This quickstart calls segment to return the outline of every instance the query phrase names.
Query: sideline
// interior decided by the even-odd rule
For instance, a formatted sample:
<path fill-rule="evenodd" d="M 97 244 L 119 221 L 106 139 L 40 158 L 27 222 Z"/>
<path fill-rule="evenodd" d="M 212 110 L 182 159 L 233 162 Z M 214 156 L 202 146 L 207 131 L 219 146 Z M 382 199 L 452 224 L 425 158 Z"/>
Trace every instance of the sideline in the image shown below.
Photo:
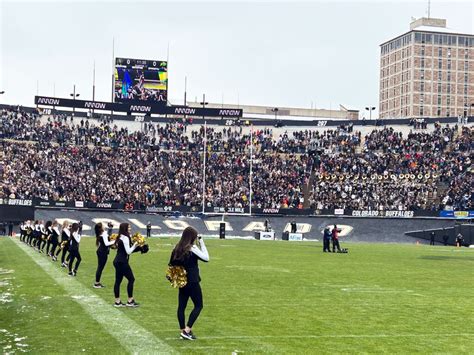
<path fill-rule="evenodd" d="M 112 303 L 108 303 L 88 289 L 82 284 L 73 278 L 65 274 L 58 272 L 59 271 L 50 260 L 42 257 L 27 245 L 19 241 L 16 237 L 8 238 L 13 242 L 21 249 L 53 279 L 58 284 L 65 290 L 71 299 L 79 304 L 91 318 L 98 322 L 105 330 L 121 344 L 126 351 L 133 354 L 157 354 L 159 353 L 164 354 L 177 353 L 175 350 L 166 344 L 144 328 L 118 310 L 113 307 Z M 120 331 L 110 325 L 121 324 Z"/>

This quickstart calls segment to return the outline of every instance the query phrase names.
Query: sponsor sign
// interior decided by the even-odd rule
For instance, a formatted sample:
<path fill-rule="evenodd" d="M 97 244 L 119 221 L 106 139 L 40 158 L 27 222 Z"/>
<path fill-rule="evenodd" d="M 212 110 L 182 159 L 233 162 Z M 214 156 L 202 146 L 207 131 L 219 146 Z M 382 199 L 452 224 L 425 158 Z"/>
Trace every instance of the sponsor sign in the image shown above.
<path fill-rule="evenodd" d="M 84 206 L 84 202 L 82 201 L 75 201 L 75 207 L 79 208 L 83 208 Z"/>
<path fill-rule="evenodd" d="M 367 210 L 355 210 L 353 211 L 352 212 L 352 216 L 357 217 L 382 217 L 403 218 L 413 218 L 414 216 L 414 211 L 403 211 L 393 210 L 389 211 Z"/>
<path fill-rule="evenodd" d="M 65 207 L 66 205 L 66 203 L 64 202 L 55 202 L 55 206 L 60 207 Z"/>
<path fill-rule="evenodd" d="M 245 213 L 244 208 L 238 208 L 230 207 L 232 208 L 218 207 L 214 207 L 213 211 L 215 212 L 213 213 Z"/>
<path fill-rule="evenodd" d="M 289 233 L 288 238 L 289 241 L 302 241 L 303 239 L 303 234 L 301 233 Z"/>
<path fill-rule="evenodd" d="M 335 215 L 344 215 L 344 209 L 335 209 L 334 212 Z"/>
<path fill-rule="evenodd" d="M 260 240 L 273 240 L 275 239 L 274 232 L 260 232 Z"/>
<path fill-rule="evenodd" d="M 268 214 L 277 214 L 281 211 L 280 210 L 279 208 L 264 208 L 262 211 L 263 213 Z"/>
<path fill-rule="evenodd" d="M 112 208 L 112 203 L 97 203 L 96 207 L 99 208 Z"/>
<path fill-rule="evenodd" d="M 474 211 L 440 211 L 440 212 L 439 216 L 445 218 L 454 218 L 459 219 L 470 218 L 474 218 Z"/>
<path fill-rule="evenodd" d="M 173 207 L 171 206 L 147 206 L 145 210 L 148 213 L 158 213 L 169 212 L 173 210 Z"/>
<path fill-rule="evenodd" d="M 15 206 L 31 206 L 33 205 L 33 201 L 32 200 L 20 199 L 0 199 L 0 204 Z"/>
<path fill-rule="evenodd" d="M 39 204 L 41 206 L 49 206 L 52 204 L 48 201 L 40 201 Z"/>
<path fill-rule="evenodd" d="M 59 98 L 39 96 L 35 96 L 35 104 L 39 105 L 64 107 L 90 110 L 91 109 L 121 112 L 132 112 L 163 115 L 180 115 L 208 117 L 224 117 L 235 118 L 242 117 L 243 113 L 243 109 L 226 109 L 190 107 L 184 106 L 166 106 L 161 103 L 147 101 L 142 104 L 135 102 L 104 102 L 96 101 L 76 100 L 64 98 Z"/>

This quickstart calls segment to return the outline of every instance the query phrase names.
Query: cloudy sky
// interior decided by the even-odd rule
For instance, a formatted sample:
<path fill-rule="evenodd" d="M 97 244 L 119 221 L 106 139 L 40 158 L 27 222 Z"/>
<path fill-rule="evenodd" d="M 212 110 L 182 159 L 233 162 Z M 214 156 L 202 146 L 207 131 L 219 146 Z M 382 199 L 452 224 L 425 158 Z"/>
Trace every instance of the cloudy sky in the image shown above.
<path fill-rule="evenodd" d="M 185 76 L 188 83 L 188 99 L 201 98 L 205 92 L 207 101 L 275 106 L 335 108 L 342 104 L 349 108 L 360 109 L 369 105 L 378 106 L 379 44 L 408 30 L 411 18 L 426 16 L 428 1 L 361 1 L 251 2 L 222 2 L 96 1 L 0 1 L 0 89 L 7 92 L 0 97 L 2 103 L 33 105 L 34 94 L 67 97 L 75 84 L 82 98 L 92 98 L 92 77 L 94 60 L 96 67 L 96 100 L 108 101 L 111 97 L 112 44 L 115 37 L 115 56 L 120 57 L 165 60 L 169 49 L 169 99 L 174 104 L 182 104 Z M 474 33 L 474 6 L 472 1 L 442 1 L 431 0 L 431 17 L 447 18 L 448 27 L 463 33 Z"/>

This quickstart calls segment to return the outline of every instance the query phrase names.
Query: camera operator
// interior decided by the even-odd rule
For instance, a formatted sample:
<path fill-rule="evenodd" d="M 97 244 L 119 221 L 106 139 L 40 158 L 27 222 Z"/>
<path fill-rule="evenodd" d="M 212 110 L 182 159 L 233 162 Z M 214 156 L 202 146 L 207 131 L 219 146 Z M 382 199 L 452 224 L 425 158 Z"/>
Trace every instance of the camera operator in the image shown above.
<path fill-rule="evenodd" d="M 341 249 L 339 244 L 338 235 L 341 231 L 341 229 L 338 229 L 336 224 L 335 224 L 333 229 L 332 230 L 332 236 L 333 252 L 336 252 L 336 248 L 338 252 L 341 252 Z"/>
<path fill-rule="evenodd" d="M 332 236 L 332 234 L 329 227 L 327 227 L 324 229 L 323 242 L 323 252 L 331 252 L 330 248 L 330 244 Z"/>

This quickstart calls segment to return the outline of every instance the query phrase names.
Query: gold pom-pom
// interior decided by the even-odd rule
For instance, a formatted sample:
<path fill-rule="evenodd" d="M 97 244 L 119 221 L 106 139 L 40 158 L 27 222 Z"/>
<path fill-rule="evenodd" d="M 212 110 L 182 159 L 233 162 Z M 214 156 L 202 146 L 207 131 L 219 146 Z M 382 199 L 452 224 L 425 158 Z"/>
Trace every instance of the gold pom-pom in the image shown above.
<path fill-rule="evenodd" d="M 144 237 L 139 233 L 138 232 L 134 234 L 133 233 L 131 240 L 132 238 L 132 243 L 136 243 L 141 247 L 145 245 L 146 241 Z"/>
<path fill-rule="evenodd" d="M 172 287 L 177 288 L 181 288 L 187 285 L 187 273 L 183 266 L 169 266 L 166 273 L 166 277 L 170 282 Z"/>
<path fill-rule="evenodd" d="M 116 241 L 117 237 L 118 239 L 118 234 L 113 234 L 109 236 L 109 241 Z M 111 245 L 112 250 L 113 249 L 116 249 L 117 247 L 115 243 Z"/>
<path fill-rule="evenodd" d="M 60 248 L 63 249 L 67 246 L 68 242 L 69 241 L 62 241 L 60 245 Z"/>

